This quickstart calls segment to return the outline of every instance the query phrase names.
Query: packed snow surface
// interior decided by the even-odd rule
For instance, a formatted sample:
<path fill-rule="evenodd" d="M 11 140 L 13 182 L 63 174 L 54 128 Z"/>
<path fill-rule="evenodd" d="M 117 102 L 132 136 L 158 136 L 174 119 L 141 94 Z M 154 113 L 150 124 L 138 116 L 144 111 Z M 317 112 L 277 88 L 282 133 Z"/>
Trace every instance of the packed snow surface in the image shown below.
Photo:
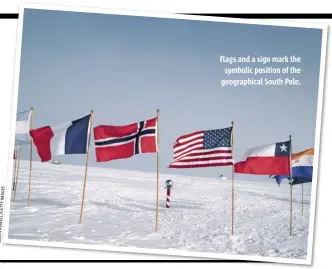
<path fill-rule="evenodd" d="M 85 167 L 33 162 L 31 186 L 31 204 L 28 208 L 28 194 L 29 162 L 21 161 L 15 202 L 13 191 L 10 209 L 9 239 L 72 243 L 155 249 L 181 250 L 210 253 L 250 255 L 269 257 L 292 258 L 305 259 L 307 254 L 311 184 L 304 184 L 303 204 L 304 210 L 302 217 L 302 185 L 293 185 L 293 236 L 289 237 L 290 213 L 290 187 L 286 182 L 279 187 L 275 181 L 266 177 L 266 181 L 255 180 L 255 176 L 249 176 L 247 181 L 235 181 L 235 217 L 234 236 L 231 235 L 232 199 L 232 179 L 221 180 L 216 174 L 216 178 L 200 178 L 161 174 L 159 184 L 159 208 L 158 233 L 155 232 L 156 214 L 156 173 L 150 173 L 89 167 L 87 180 L 82 224 L 79 224 L 80 211 L 83 187 Z M 164 184 L 167 179 L 173 180 L 173 188 L 171 192 L 171 208 L 166 208 L 166 191 Z"/>

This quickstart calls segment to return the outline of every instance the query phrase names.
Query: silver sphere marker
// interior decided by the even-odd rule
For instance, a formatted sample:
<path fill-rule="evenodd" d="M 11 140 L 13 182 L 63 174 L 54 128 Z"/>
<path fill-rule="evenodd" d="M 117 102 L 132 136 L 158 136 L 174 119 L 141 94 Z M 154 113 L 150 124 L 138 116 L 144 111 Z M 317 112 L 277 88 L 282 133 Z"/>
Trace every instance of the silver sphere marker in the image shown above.
<path fill-rule="evenodd" d="M 166 186 L 165 188 L 167 189 L 166 200 L 166 208 L 170 208 L 170 204 L 171 198 L 170 200 L 172 185 L 173 187 L 173 181 L 169 179 L 170 180 L 166 180 L 165 184 Z"/>
<path fill-rule="evenodd" d="M 167 188 L 171 188 L 173 185 L 173 181 L 169 179 L 168 181 L 167 179 L 165 183 L 166 187 Z"/>

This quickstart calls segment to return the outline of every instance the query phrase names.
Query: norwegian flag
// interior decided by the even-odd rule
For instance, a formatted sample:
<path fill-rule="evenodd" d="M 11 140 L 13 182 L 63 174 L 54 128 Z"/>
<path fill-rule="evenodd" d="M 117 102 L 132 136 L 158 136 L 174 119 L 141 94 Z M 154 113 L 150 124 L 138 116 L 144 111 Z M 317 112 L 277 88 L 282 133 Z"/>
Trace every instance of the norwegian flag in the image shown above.
<path fill-rule="evenodd" d="M 137 154 L 148 153 L 153 153 L 158 151 L 157 146 L 157 135 L 156 137 L 157 129 L 157 118 L 147 120 L 123 126 L 98 125 L 94 129 L 94 135 L 96 159 L 97 162 L 104 162 L 119 159 L 129 158 Z"/>

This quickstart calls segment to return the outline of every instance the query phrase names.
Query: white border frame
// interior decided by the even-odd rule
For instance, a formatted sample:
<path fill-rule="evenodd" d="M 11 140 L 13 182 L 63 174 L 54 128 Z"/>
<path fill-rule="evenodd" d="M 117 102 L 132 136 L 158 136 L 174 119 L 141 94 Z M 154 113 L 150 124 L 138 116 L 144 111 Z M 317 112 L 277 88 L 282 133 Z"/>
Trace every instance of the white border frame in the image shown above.
<path fill-rule="evenodd" d="M 133 253 L 140 253 L 153 254 L 208 258 L 245 260 L 262 261 L 280 263 L 304 264 L 309 265 L 312 263 L 312 252 L 315 217 L 317 185 L 320 150 L 321 126 L 322 119 L 323 97 L 325 74 L 327 39 L 328 24 L 314 23 L 304 23 L 276 20 L 250 19 L 225 18 L 189 15 L 182 15 L 167 13 L 135 11 L 130 10 L 108 9 L 60 5 L 20 3 L 19 8 L 19 14 L 16 50 L 14 83 L 12 112 L 11 119 L 11 132 L 10 141 L 14 141 L 15 132 L 14 131 L 16 121 L 14 116 L 17 110 L 20 67 L 23 26 L 24 9 L 26 8 L 47 10 L 81 12 L 120 15 L 138 16 L 147 17 L 177 19 L 222 22 L 248 24 L 291 27 L 318 29 L 322 29 L 322 41 L 320 65 L 319 85 L 316 117 L 315 150 L 314 166 L 313 168 L 314 176 L 312 184 L 312 191 L 310 209 L 309 232 L 306 259 L 295 259 L 241 255 L 239 254 L 221 254 L 205 252 L 196 252 L 176 250 L 149 249 L 145 248 L 115 247 L 103 245 L 64 243 L 34 241 L 30 240 L 17 240 L 8 238 L 9 217 L 11 198 L 11 193 L 5 196 L 4 206 L 3 239 L 3 244 L 8 244 L 52 247 L 110 251 L 117 251 Z M 11 143 L 8 154 L 8 163 L 6 185 L 11 182 L 13 161 L 12 154 L 15 145 Z"/>

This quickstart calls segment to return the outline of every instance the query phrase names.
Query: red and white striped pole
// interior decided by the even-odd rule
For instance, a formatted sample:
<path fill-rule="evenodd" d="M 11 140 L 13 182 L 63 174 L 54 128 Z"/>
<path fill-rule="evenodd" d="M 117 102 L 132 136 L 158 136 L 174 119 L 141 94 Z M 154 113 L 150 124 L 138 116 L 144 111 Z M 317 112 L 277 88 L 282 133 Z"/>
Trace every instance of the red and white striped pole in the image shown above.
<path fill-rule="evenodd" d="M 167 188 L 167 193 L 166 204 L 166 208 L 170 208 L 170 201 L 171 189 L 169 188 Z"/>
<path fill-rule="evenodd" d="M 167 189 L 166 204 L 166 208 L 170 208 L 170 204 L 171 198 L 170 200 L 171 191 L 173 184 L 172 180 L 167 180 L 166 182 L 166 186 L 165 188 Z"/>

